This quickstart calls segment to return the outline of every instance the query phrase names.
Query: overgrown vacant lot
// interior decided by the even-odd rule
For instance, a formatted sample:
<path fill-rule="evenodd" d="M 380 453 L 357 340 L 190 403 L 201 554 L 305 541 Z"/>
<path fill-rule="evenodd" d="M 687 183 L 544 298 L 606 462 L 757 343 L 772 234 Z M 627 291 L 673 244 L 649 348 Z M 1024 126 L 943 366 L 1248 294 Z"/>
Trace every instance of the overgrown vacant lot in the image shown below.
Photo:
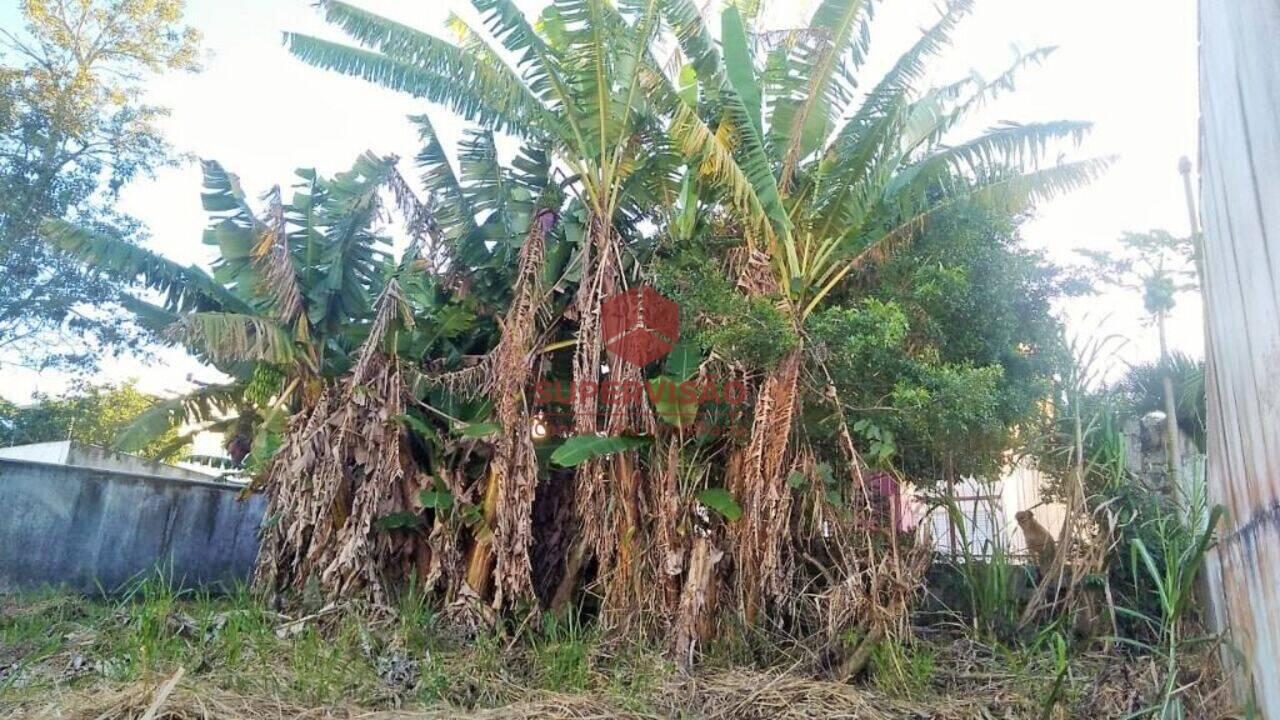
<path fill-rule="evenodd" d="M 527 717 L 810 718 L 1041 718 L 1060 673 L 1063 649 L 1033 642 L 1016 652 L 933 631 L 934 639 L 875 653 L 866 675 L 851 684 L 818 680 L 814 659 L 786 647 L 713 647 L 693 675 L 681 676 L 656 648 L 607 646 L 577 623 L 531 622 L 508 634 L 462 632 L 411 594 L 392 607 L 326 606 L 302 617 L 272 612 L 243 591 L 226 597 L 175 594 L 158 582 L 145 582 L 125 597 L 107 600 L 52 594 L 11 597 L 0 600 L 0 717 L 137 719 Z M 1049 718 L 1119 718 L 1144 707 L 1158 678 L 1147 659 L 1099 655 L 1074 659 Z M 773 659 L 769 664 L 743 665 L 752 654 Z"/>

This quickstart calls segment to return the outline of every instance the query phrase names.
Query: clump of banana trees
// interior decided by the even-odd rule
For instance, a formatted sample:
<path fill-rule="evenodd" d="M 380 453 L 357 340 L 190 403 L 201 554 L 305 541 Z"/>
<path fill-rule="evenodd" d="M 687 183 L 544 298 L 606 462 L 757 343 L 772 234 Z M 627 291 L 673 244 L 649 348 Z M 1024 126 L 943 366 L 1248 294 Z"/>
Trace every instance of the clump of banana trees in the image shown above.
<path fill-rule="evenodd" d="M 300 170 L 290 198 L 278 187 L 266 194 L 261 212 L 252 209 L 235 176 L 213 162 L 204 162 L 203 206 L 212 216 L 203 241 L 218 249 L 212 272 L 178 265 L 144 249 L 58 220 L 46 223 L 43 234 L 50 242 L 99 270 L 135 284 L 140 293 L 122 300 L 158 340 L 182 345 L 229 378 L 154 407 L 118 441 L 124 449 L 181 424 L 225 433 L 231 458 L 256 474 L 253 488 L 270 488 L 272 517 L 265 530 L 259 573 L 265 586 L 302 584 L 315 573 L 335 588 L 383 594 L 382 575 L 356 577 L 342 569 L 356 561 L 362 569 L 386 567 L 390 561 L 375 553 L 390 553 L 368 531 L 368 516 L 406 511 L 405 501 L 374 490 L 406 474 L 411 463 L 396 413 L 386 414 L 407 400 L 399 358 L 404 352 L 416 359 L 428 354 L 459 355 L 488 330 L 475 324 L 474 299 L 463 300 L 443 287 L 458 277 L 432 271 L 445 261 L 445 241 L 431 213 L 396 170 L 396 158 L 365 155 L 349 171 L 328 179 Z M 401 215 L 408 246 L 395 258 L 384 226 L 392 215 Z M 298 446 L 314 442 L 318 451 L 299 467 Z M 274 482 L 282 473 L 306 470 L 287 482 Z M 350 457 L 360 472 L 329 459 Z M 354 529 L 364 519 L 364 534 Z"/>
<path fill-rule="evenodd" d="M 167 293 L 164 306 L 138 306 L 243 383 L 267 365 L 280 375 L 271 402 L 286 406 L 293 418 L 261 476 L 272 507 L 257 579 L 272 592 L 318 585 L 328 596 L 382 595 L 411 575 L 470 619 L 528 608 L 590 607 L 615 632 L 660 638 L 686 663 L 702 641 L 735 627 L 763 628 L 815 641 L 822 663 L 845 674 L 859 670 L 875 644 L 902 624 L 927 557 L 896 529 L 851 435 L 853 409 L 842 403 L 806 328 L 827 306 L 857 299 L 858 279 L 952 203 L 973 202 L 1014 210 L 1089 181 L 1106 163 L 1039 164 L 1050 144 L 1082 138 L 1087 122 L 1006 124 L 960 142 L 949 142 L 955 127 L 1048 53 L 1033 51 L 990 82 L 970 78 L 937 88 L 922 85 L 927 60 L 939 53 L 970 2 L 955 0 L 882 79 L 862 93 L 853 87 L 868 49 L 873 2 L 824 0 L 806 28 L 764 34 L 734 5 L 722 11 L 718 39 L 692 0 L 557 0 L 534 24 L 509 0 L 473 0 L 485 27 L 452 18 L 450 41 L 333 0 L 321 6 L 356 46 L 291 33 L 287 47 L 302 60 L 441 104 L 475 125 L 459 148 L 457 171 L 425 117 L 417 118 L 425 145 L 417 160 L 428 202 L 419 203 L 388 160 L 362 159 L 363 167 L 286 205 L 274 198 L 258 220 L 235 191 L 205 195 L 221 218 L 210 232 L 224 253 L 214 278 L 158 261 L 112 261 L 101 240 L 60 225 L 49 229 L 61 246 Z M 687 329 L 756 316 L 775 339 L 764 359 L 724 333 L 696 333 L 661 362 L 638 366 L 607 351 L 601 308 L 606 299 L 652 280 L 692 256 L 725 288 L 720 315 L 697 303 L 681 309 Z M 611 402 L 599 392 L 573 392 L 561 402 L 566 427 L 549 432 L 538 388 L 553 382 L 596 388 L 603 382 L 651 388 L 686 382 L 747 387 L 744 404 L 643 393 L 639 402 Z M 399 198 L 414 242 L 398 263 L 378 255 L 368 223 L 380 214 L 379 187 Z M 818 410 L 839 428 L 834 448 L 809 443 L 801 419 Z M 742 434 L 704 432 L 702 422 L 736 414 Z M 500 161 L 496 137 L 517 139 L 521 149 L 509 162 Z"/>
<path fill-rule="evenodd" d="M 100 271 L 133 283 L 142 294 L 121 298 L 138 323 L 164 342 L 180 344 L 223 373 L 229 382 L 207 386 L 153 408 L 119 442 L 125 450 L 183 422 L 195 424 L 194 432 L 214 430 L 226 433 L 234 456 L 244 451 L 252 440 L 265 441 L 255 430 L 269 417 L 286 416 L 317 395 L 324 379 L 339 376 L 349 367 L 353 351 L 364 342 L 371 326 L 373 302 L 392 276 L 388 240 L 374 230 L 385 210 L 379 192 L 402 184 L 393 159 L 366 155 L 348 172 L 327 180 L 308 170 L 299 171 L 291 199 L 277 186 L 264 198 L 266 206 L 260 214 L 251 209 L 236 177 L 214 161 L 204 162 L 203 206 L 211 215 L 203 241 L 219 251 L 211 274 L 196 266 L 183 267 L 150 251 L 63 221 L 48 221 L 43 228 L 45 239 Z M 416 254 L 426 238 L 419 228 L 413 242 Z"/>
<path fill-rule="evenodd" d="M 804 339 L 807 320 L 846 290 L 846 281 L 912 237 L 937 211 L 962 200 L 1015 209 L 1089 181 L 1106 163 L 1098 160 L 1040 166 L 1040 157 L 1051 143 L 1079 141 L 1090 126 L 1071 121 L 1003 125 L 957 144 L 945 141 L 966 115 L 1011 86 L 1016 72 L 1048 53 L 1035 51 L 989 82 L 969 78 L 936 89 L 921 86 L 928 58 L 938 53 L 971 3 L 958 0 L 865 95 L 854 92 L 854 80 L 868 49 L 872 2 L 833 0 L 821 4 L 808 24 L 769 46 L 734 5 L 724 9 L 718 42 L 690 0 L 640 0 L 614 5 L 596 0 L 566 0 L 550 6 L 535 26 L 508 0 L 476 0 L 488 33 L 454 18 L 455 44 L 338 2 L 324 3 L 327 16 L 361 44 L 360 48 L 294 35 L 289 48 L 307 62 L 357 76 L 440 103 L 487 129 L 512 134 L 547 154 L 565 171 L 572 200 L 559 216 L 573 219 L 575 298 L 554 323 L 574 344 L 569 373 L 576 387 L 599 382 L 606 366 L 617 383 L 643 379 L 645 369 L 609 357 L 603 350 L 599 309 L 604 298 L 644 278 L 651 256 L 719 244 L 711 259 L 747 296 L 764 298 L 782 315 L 794 339 L 784 354 L 767 368 L 720 362 L 716 347 L 696 347 L 702 371 L 744 377 L 755 386 L 745 441 L 712 444 L 717 469 L 698 467 L 708 444 L 655 419 L 651 408 L 610 405 L 580 393 L 572 397 L 573 438 L 646 436 L 655 439 L 647 454 L 620 444 L 615 452 L 585 455 L 576 465 L 572 500 L 575 536 L 556 597 L 566 597 L 590 557 L 603 617 L 616 628 L 658 631 L 685 657 L 721 608 L 748 624 L 826 626 L 829 643 L 852 624 L 874 639 L 901 617 L 919 564 L 898 555 L 895 538 L 870 532 L 872 501 L 852 439 L 842 443 L 838 458 L 819 458 L 794 431 L 807 394 L 842 415 L 843 408 Z M 528 595 L 530 516 L 539 483 L 523 435 L 531 420 L 529 398 L 514 408 L 509 395 L 528 381 L 534 346 L 521 343 L 524 362 L 513 362 L 510 345 L 500 346 L 489 369 L 504 389 L 498 459 L 492 466 L 496 607 Z M 702 525 L 695 496 L 718 489 L 734 509 Z M 518 304 L 510 309 L 504 331 L 537 317 Z M 830 494 L 822 475 L 834 466 L 846 479 Z M 673 40 L 679 53 L 660 62 L 656 49 Z M 539 361 L 539 373 L 557 372 L 555 361 Z M 867 644 L 846 658 L 856 668 Z M 819 611 L 805 616 L 803 597 Z"/>

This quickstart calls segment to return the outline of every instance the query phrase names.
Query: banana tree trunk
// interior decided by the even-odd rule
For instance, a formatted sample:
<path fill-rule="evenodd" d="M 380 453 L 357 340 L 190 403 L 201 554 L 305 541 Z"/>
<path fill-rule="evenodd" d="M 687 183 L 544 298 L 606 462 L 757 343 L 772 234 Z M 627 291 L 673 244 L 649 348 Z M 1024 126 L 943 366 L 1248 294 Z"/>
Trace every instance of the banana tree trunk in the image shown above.
<path fill-rule="evenodd" d="M 691 549 L 677 616 L 673 627 L 671 649 L 681 670 L 687 670 L 692 666 L 699 642 L 707 639 L 713 625 L 712 618 L 716 604 L 714 577 L 715 567 L 723 556 L 723 552 L 715 548 L 707 534 L 695 538 Z"/>
<path fill-rule="evenodd" d="M 492 529 L 496 521 L 499 485 L 496 468 L 491 466 L 487 476 L 482 506 L 482 520 L 476 531 L 473 543 L 467 553 L 465 567 L 465 583 L 477 597 L 486 598 L 492 582 L 494 559 Z"/>
<path fill-rule="evenodd" d="M 730 489 L 741 506 L 743 516 L 729 526 L 734 552 L 738 597 L 744 621 L 749 625 L 755 624 L 763 603 L 784 592 L 784 572 L 791 498 L 784 476 L 793 420 L 798 406 L 798 381 L 803 349 L 798 347 L 787 354 L 765 378 L 756 401 L 749 443 L 742 451 L 740 470 L 735 478 L 730 478 Z"/>

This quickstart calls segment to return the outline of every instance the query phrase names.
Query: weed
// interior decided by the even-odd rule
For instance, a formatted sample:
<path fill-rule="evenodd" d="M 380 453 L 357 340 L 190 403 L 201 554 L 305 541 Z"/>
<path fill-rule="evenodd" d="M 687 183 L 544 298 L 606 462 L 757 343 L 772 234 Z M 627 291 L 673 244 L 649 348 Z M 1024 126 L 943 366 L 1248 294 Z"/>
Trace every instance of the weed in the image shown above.
<path fill-rule="evenodd" d="M 873 648 L 870 659 L 871 677 L 876 687 L 889 694 L 911 696 L 927 693 L 931 689 L 936 669 L 936 652 L 923 644 L 891 642 L 880 642 Z"/>
<path fill-rule="evenodd" d="M 572 614 L 561 620 L 549 614 L 544 616 L 540 631 L 535 633 L 531 644 L 533 652 L 535 673 L 541 687 L 558 692 L 580 691 L 586 688 L 590 674 L 590 652 L 597 640 L 594 632 L 584 630 L 582 623 Z"/>
<path fill-rule="evenodd" d="M 664 657 L 657 648 L 634 646 L 626 648 L 614 658 L 607 668 L 609 694 L 615 698 L 623 710 L 639 714 L 658 715 L 653 698 L 660 696 L 662 687 L 675 671 L 675 665 Z"/>
<path fill-rule="evenodd" d="M 969 528 L 978 526 L 975 505 L 973 518 L 965 518 L 956 501 L 950 498 L 942 498 L 940 503 L 950 517 L 951 523 L 958 533 L 958 545 L 964 556 L 955 565 L 969 600 L 969 613 L 978 636 L 989 640 L 1010 638 L 1017 627 L 1022 602 L 1020 594 L 1029 577 L 1027 568 L 1013 563 L 1007 548 L 1004 528 L 999 528 L 984 541 L 981 558 L 974 554 L 968 533 Z M 992 516 L 1000 516 L 993 508 Z"/>

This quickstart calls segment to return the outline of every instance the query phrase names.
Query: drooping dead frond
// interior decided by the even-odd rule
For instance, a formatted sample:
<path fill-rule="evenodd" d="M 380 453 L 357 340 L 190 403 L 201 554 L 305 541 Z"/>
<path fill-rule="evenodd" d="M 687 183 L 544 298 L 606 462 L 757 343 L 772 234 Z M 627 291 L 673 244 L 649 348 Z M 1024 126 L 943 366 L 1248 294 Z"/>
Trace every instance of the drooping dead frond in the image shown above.
<path fill-rule="evenodd" d="M 328 599 L 363 597 L 378 602 L 386 602 L 388 575 L 401 576 L 405 568 L 418 568 L 419 580 L 434 583 L 432 545 L 423 529 L 410 525 L 407 538 L 375 527 L 378 518 L 407 514 L 416 516 L 422 509 L 419 493 L 432 487 L 432 479 L 416 468 L 400 423 L 410 397 L 398 358 L 384 351 L 387 335 L 397 321 L 410 328 L 414 322 L 398 284 L 393 278 L 382 291 L 369 333 L 349 374 L 324 388 L 313 405 L 296 414 L 265 475 L 269 512 L 281 519 L 264 534 L 254 581 L 264 591 L 303 590 L 308 583 L 317 583 Z"/>
<path fill-rule="evenodd" d="M 304 304 L 288 243 L 288 234 L 280 187 L 275 186 L 269 196 L 269 222 L 263 230 L 251 254 L 259 273 L 261 288 L 269 299 L 276 319 L 286 326 L 294 325 L 297 336 L 304 342 L 308 335 L 309 324 L 304 311 Z"/>
<path fill-rule="evenodd" d="M 373 357 L 382 351 L 394 322 L 399 321 L 401 327 L 408 328 L 414 327 L 415 321 L 398 281 L 393 278 L 387 284 L 377 301 L 374 317 L 371 324 L 368 337 L 361 348 L 352 372 L 355 384 L 361 382 Z"/>
<path fill-rule="evenodd" d="M 250 361 L 289 365 L 298 357 L 292 338 L 285 328 L 271 320 L 257 316 L 216 312 L 198 312 L 185 315 L 166 331 L 173 340 L 181 342 L 216 363 Z"/>
<path fill-rule="evenodd" d="M 766 377 L 757 397 L 748 444 L 743 449 L 739 475 L 728 479 L 730 489 L 742 507 L 742 517 L 730 527 L 734 547 L 738 599 L 745 621 L 754 623 L 763 605 L 783 594 L 788 562 L 787 552 L 788 520 L 791 497 L 784 475 L 792 434 L 792 425 L 798 405 L 798 382 L 803 350 L 793 349 Z"/>
<path fill-rule="evenodd" d="M 464 400 L 471 400 L 488 393 L 493 375 L 494 355 L 490 353 L 480 357 L 474 364 L 457 370 L 443 373 L 434 373 L 426 372 L 415 375 L 412 385 L 416 391 L 427 387 L 438 387 L 450 394 Z"/>
<path fill-rule="evenodd" d="M 751 251 L 744 247 L 734 248 L 730 255 L 730 265 L 732 276 L 737 276 L 737 287 L 749 296 L 755 297 L 775 295 L 780 291 L 776 277 L 768 255 L 760 250 Z"/>
<path fill-rule="evenodd" d="M 388 596 L 388 569 L 432 566 L 426 533 L 419 529 L 395 531 L 411 535 L 403 541 L 375 527 L 375 520 L 398 513 L 416 513 L 416 494 L 431 487 L 430 478 L 418 472 L 404 443 L 404 432 L 395 419 L 405 411 L 405 388 L 396 360 L 380 352 L 366 356 L 359 371 L 328 387 L 312 407 L 296 416 L 267 472 L 268 515 L 280 519 L 264 531 L 254 583 L 265 592 L 303 591 L 309 583 L 317 585 L 327 599 L 361 597 L 384 603 Z"/>
<path fill-rule="evenodd" d="M 410 245 L 404 256 L 407 259 L 414 259 L 422 261 L 430 273 L 439 274 L 449 263 L 448 248 L 441 229 L 429 205 L 418 198 L 417 194 L 398 169 L 393 168 L 388 176 L 387 185 L 391 191 L 397 207 L 404 218 L 406 223 L 405 229 L 410 239 Z"/>
<path fill-rule="evenodd" d="M 574 355 L 572 380 L 577 388 L 599 383 L 603 351 L 601 304 L 616 285 L 617 270 L 614 263 L 613 232 L 606 219 L 592 217 L 588 229 L 589 233 L 582 247 L 581 260 L 584 271 L 575 301 L 578 322 L 577 339 Z M 607 507 L 603 490 L 604 478 L 603 462 L 596 457 L 579 464 L 576 471 L 576 503 L 582 540 L 594 550 L 601 546 L 606 532 Z M 600 430 L 597 400 L 594 394 L 575 393 L 572 399 L 574 433 L 581 436 L 595 435 Z"/>
<path fill-rule="evenodd" d="M 529 552 L 532 541 L 532 509 L 538 478 L 537 462 L 530 432 L 530 415 L 526 395 L 533 373 L 532 359 L 538 332 L 537 321 L 543 298 L 541 283 L 545 253 L 546 236 L 557 219 L 554 211 L 544 209 L 534 218 L 522 249 L 511 305 L 501 325 L 502 337 L 493 354 L 494 362 L 490 392 L 501 428 L 495 457 L 491 466 L 491 482 L 496 485 L 493 532 L 496 559 L 494 606 L 529 598 L 533 592 Z"/>

